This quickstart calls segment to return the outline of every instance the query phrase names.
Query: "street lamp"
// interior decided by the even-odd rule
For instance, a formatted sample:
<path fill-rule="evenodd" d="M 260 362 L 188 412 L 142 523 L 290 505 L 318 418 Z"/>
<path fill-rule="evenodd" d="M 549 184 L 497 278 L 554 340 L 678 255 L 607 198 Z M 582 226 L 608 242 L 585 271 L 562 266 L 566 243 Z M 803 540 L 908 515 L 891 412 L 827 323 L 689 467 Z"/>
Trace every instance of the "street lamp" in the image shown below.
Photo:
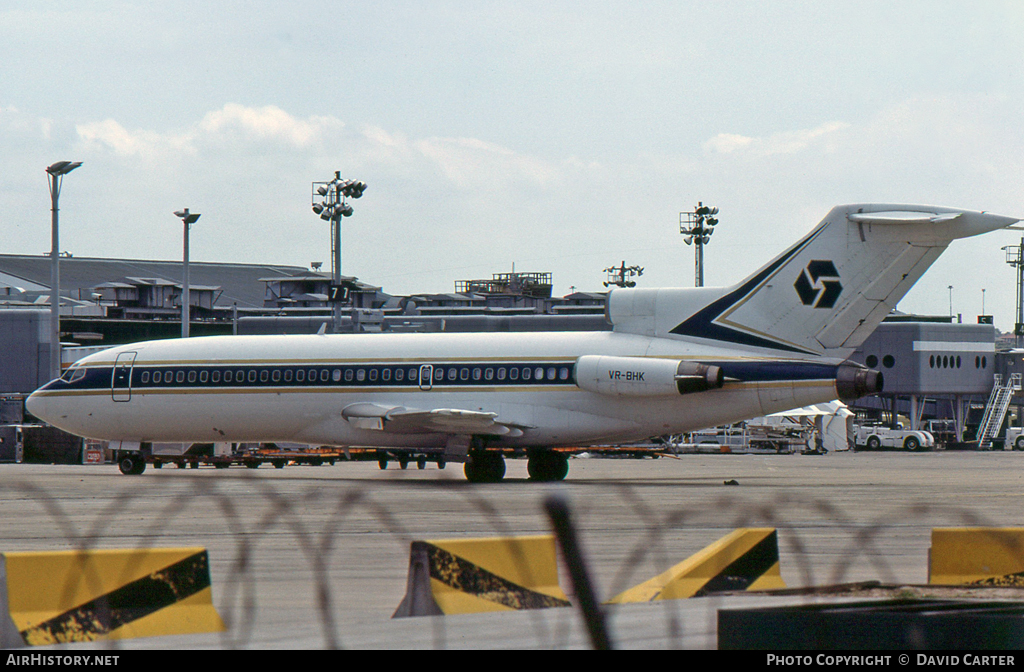
<path fill-rule="evenodd" d="M 190 213 L 189 208 L 173 213 L 182 220 L 184 229 L 183 240 L 183 284 L 182 301 L 181 334 L 182 338 L 188 338 L 190 330 L 190 294 L 189 271 L 189 236 L 190 226 L 198 220 L 201 215 L 197 213 Z"/>
<path fill-rule="evenodd" d="M 710 238 L 714 231 L 714 227 L 718 222 L 717 216 L 719 208 L 704 206 L 700 201 L 694 212 L 680 212 L 680 233 L 686 236 L 685 244 L 696 244 L 695 281 L 695 287 L 703 287 L 704 283 L 703 247 L 710 242 Z"/>
<path fill-rule="evenodd" d="M 59 317 L 60 295 L 59 242 L 58 202 L 63 176 L 81 166 L 82 162 L 59 161 L 46 168 L 51 198 L 51 294 L 50 298 L 51 312 L 50 338 L 51 342 L 50 357 L 50 373 L 51 379 L 59 377 L 61 372 L 61 359 Z"/>
<path fill-rule="evenodd" d="M 367 186 L 363 181 L 341 179 L 340 171 L 336 171 L 334 179 L 329 182 L 313 182 L 312 187 L 312 209 L 322 220 L 331 222 L 332 232 L 332 283 L 329 294 L 329 301 L 332 305 L 333 329 L 335 333 L 339 331 L 341 319 L 341 304 L 345 295 L 341 283 L 341 219 L 353 215 L 353 209 L 346 199 L 350 198 L 357 199 L 361 197 Z"/>

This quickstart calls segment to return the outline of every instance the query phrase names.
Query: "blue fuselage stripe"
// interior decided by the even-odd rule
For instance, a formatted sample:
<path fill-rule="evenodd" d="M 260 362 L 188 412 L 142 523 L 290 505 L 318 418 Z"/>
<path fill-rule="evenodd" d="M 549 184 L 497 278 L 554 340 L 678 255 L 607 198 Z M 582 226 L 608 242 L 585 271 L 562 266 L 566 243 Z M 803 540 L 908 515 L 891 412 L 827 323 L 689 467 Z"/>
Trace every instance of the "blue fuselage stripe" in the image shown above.
<path fill-rule="evenodd" d="M 575 361 L 551 362 L 530 363 L 388 364 L 242 365 L 167 365 L 139 364 L 119 369 L 116 380 L 113 366 L 82 368 L 65 372 L 65 377 L 49 383 L 45 390 L 55 392 L 76 392 L 121 389 L 142 392 L 150 390 L 183 389 L 207 390 L 244 388 L 340 388 L 371 389 L 380 388 L 437 389 L 474 387 L 557 386 L 567 387 L 576 385 Z M 814 362 L 722 360 L 702 362 L 720 367 L 727 381 L 747 383 L 823 380 L 835 380 L 839 366 Z"/>
<path fill-rule="evenodd" d="M 254 388 L 375 388 L 382 387 L 431 388 L 557 385 L 575 386 L 575 362 L 547 362 L 531 363 L 390 364 L 242 365 L 160 365 L 140 364 L 120 369 L 115 380 L 113 367 L 89 367 L 79 371 L 69 370 L 62 379 L 51 382 L 46 389 L 50 391 L 74 391 L 128 389 L 135 391 L 188 388 L 193 389 Z"/>

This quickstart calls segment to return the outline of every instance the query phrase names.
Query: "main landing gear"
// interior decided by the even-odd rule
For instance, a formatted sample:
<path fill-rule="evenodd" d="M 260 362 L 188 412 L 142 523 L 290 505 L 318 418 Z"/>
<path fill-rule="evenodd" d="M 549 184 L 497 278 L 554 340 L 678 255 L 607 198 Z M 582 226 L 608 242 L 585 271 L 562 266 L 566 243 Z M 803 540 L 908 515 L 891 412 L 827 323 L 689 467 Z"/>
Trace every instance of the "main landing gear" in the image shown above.
<path fill-rule="evenodd" d="M 568 458 L 563 454 L 548 450 L 529 452 L 527 469 L 531 480 L 536 481 L 562 481 L 568 474 Z"/>
<path fill-rule="evenodd" d="M 471 451 L 463 469 L 468 481 L 476 483 L 490 483 L 502 481 L 506 469 L 504 457 L 500 452 Z"/>
<path fill-rule="evenodd" d="M 479 483 L 492 483 L 501 481 L 505 474 L 505 461 L 501 452 L 477 450 L 469 453 L 464 469 L 466 477 L 470 482 Z M 568 459 L 565 455 L 549 450 L 537 450 L 528 452 L 528 463 L 527 468 L 530 480 L 543 482 L 562 481 L 568 474 Z"/>

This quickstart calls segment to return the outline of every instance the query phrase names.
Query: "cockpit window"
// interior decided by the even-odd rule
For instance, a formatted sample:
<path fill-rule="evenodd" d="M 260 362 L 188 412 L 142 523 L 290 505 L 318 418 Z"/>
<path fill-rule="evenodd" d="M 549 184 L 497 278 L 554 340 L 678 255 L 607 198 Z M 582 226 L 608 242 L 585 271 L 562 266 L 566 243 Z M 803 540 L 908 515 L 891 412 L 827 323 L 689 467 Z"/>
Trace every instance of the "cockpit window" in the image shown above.
<path fill-rule="evenodd" d="M 73 383 L 85 377 L 86 371 L 84 367 L 76 366 L 72 366 L 65 371 L 61 377 L 64 380 L 69 383 Z"/>

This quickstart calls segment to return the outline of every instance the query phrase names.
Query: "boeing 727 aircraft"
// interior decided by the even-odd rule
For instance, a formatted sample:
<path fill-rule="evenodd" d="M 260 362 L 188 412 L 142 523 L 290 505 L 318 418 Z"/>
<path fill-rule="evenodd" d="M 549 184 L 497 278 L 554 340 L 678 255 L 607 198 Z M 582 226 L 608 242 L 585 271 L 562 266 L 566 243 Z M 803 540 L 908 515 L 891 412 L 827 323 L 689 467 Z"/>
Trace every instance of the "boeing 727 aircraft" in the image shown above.
<path fill-rule="evenodd" d="M 560 481 L 568 472 L 567 459 L 551 448 L 635 441 L 662 434 L 681 433 L 841 398 L 847 400 L 879 392 L 883 386 L 882 374 L 846 360 L 953 240 L 1007 227 L 1018 219 L 946 207 L 864 204 L 835 207 L 808 235 L 740 283 L 728 288 L 613 289 L 606 304 L 612 332 L 231 336 L 152 341 L 112 348 L 84 358 L 27 399 L 30 413 L 73 434 L 114 442 L 123 473 L 141 473 L 145 464 L 139 453 L 151 442 L 289 442 L 315 445 L 388 447 L 464 464 L 470 481 L 498 481 L 505 475 L 503 448 L 526 449 L 531 479 Z"/>

